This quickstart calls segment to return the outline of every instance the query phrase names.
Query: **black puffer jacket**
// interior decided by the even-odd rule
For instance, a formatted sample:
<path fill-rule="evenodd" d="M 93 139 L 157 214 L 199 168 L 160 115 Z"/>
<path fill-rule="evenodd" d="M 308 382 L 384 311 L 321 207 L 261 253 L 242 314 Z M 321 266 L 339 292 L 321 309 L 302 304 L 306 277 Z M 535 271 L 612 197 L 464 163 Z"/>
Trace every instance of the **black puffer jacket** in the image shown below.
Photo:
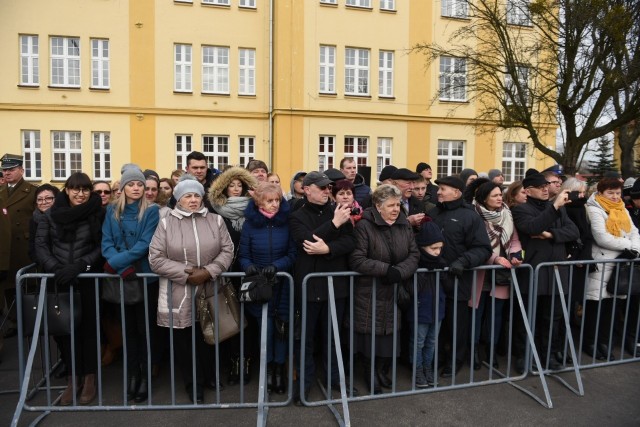
<path fill-rule="evenodd" d="M 374 207 L 366 209 L 355 230 L 356 242 L 356 248 L 350 258 L 350 264 L 352 269 L 364 275 L 357 278 L 357 284 L 354 291 L 354 330 L 359 333 L 371 333 L 373 276 L 377 278 L 376 297 L 376 335 L 387 335 L 393 333 L 394 291 L 393 283 L 389 283 L 386 277 L 388 267 L 393 266 L 399 270 L 403 281 L 411 281 L 416 270 L 420 256 L 415 240 L 414 235 L 405 215 L 402 212 L 392 226 L 386 223 Z"/>
<path fill-rule="evenodd" d="M 467 270 L 484 264 L 492 253 L 489 238 L 483 220 L 475 211 L 472 206 L 460 199 L 448 202 L 438 202 L 434 208 L 427 213 L 441 229 L 445 239 L 443 250 L 441 256 L 446 260 L 447 266 L 459 259 Z M 473 271 L 465 271 L 459 285 L 457 297 L 457 301 L 465 301 L 471 298 L 471 287 L 473 283 Z M 453 280 L 447 280 L 445 287 L 447 298 L 454 299 Z"/>

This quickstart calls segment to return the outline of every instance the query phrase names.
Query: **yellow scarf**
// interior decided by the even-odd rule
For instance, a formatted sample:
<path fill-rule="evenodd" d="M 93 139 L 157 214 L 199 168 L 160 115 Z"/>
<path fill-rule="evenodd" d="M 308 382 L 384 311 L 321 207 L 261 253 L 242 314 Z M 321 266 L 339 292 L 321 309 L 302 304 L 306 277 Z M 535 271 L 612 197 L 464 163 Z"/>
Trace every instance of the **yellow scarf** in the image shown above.
<path fill-rule="evenodd" d="M 618 237 L 621 237 L 621 229 L 628 233 L 631 231 L 631 222 L 623 201 L 621 199 L 619 202 L 615 203 L 604 197 L 596 193 L 595 199 L 604 209 L 608 215 L 606 223 L 606 230 L 611 234 Z"/>

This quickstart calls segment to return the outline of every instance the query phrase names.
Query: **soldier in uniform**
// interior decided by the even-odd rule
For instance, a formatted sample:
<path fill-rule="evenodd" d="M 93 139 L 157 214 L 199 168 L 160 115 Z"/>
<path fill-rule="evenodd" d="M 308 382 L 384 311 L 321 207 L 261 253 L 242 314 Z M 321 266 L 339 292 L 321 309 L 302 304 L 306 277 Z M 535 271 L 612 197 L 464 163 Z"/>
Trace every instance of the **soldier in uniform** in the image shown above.
<path fill-rule="evenodd" d="M 16 331 L 15 286 L 15 275 L 19 269 L 32 263 L 28 255 L 29 235 L 29 225 L 35 205 L 35 186 L 24 180 L 23 155 L 3 154 L 0 165 L 6 183 L 0 186 L 0 237 L 2 247 L 0 255 L 0 307 L 3 307 L 3 317 L 8 317 L 4 324 L 4 330 L 0 331 L 5 337 L 14 335 Z"/>

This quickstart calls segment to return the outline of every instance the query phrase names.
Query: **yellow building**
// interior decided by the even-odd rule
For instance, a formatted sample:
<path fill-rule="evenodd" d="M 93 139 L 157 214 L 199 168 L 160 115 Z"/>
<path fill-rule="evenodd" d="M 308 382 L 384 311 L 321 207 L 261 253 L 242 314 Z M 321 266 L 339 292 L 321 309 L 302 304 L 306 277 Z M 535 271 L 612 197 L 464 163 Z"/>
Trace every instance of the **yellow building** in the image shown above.
<path fill-rule="evenodd" d="M 184 167 L 185 156 L 192 150 L 203 151 L 218 170 L 229 164 L 246 164 L 250 158 L 264 159 L 286 184 L 295 171 L 336 167 L 344 156 L 356 157 L 360 166 L 370 165 L 373 181 L 384 164 L 413 169 L 421 160 L 430 163 L 439 176 L 455 173 L 465 166 L 481 171 L 502 167 L 508 181 L 521 176 L 528 167 L 544 168 L 552 163 L 530 147 L 523 132 L 477 134 L 469 124 L 475 113 L 474 104 L 467 101 L 464 92 L 454 91 L 432 103 L 441 82 L 458 77 L 454 58 L 442 59 L 439 67 L 425 69 L 423 56 L 407 53 L 415 43 L 441 39 L 467 20 L 454 16 L 456 0 L 446 0 L 455 7 L 447 10 L 440 1 L 410 0 L 131 0 L 116 1 L 90 0 L 8 0 L 0 3 L 0 44 L 5 66 L 0 67 L 0 123 L 3 152 L 24 153 L 27 179 L 37 182 L 62 182 L 70 173 L 81 169 L 95 179 L 116 180 L 122 163 L 133 162 L 167 177 L 173 169 Z"/>

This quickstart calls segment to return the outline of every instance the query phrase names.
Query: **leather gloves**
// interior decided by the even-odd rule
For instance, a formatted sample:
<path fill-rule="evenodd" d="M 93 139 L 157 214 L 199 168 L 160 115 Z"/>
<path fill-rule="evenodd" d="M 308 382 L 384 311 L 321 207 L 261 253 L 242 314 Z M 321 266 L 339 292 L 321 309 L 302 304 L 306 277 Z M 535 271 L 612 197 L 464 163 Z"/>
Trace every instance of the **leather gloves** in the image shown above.
<path fill-rule="evenodd" d="M 389 266 L 387 270 L 387 278 L 389 282 L 391 284 L 400 282 L 402 279 L 401 274 L 399 270 L 393 266 Z"/>
<path fill-rule="evenodd" d="M 277 268 L 273 265 L 269 265 L 264 267 L 263 266 L 262 273 L 263 275 L 266 279 L 270 281 L 274 280 L 275 276 L 277 272 Z"/>
<path fill-rule="evenodd" d="M 459 278 L 462 278 L 464 270 L 464 267 L 463 263 L 459 260 L 455 260 L 457 261 L 452 262 L 449 267 L 449 273 Z"/>
<path fill-rule="evenodd" d="M 56 284 L 67 285 L 75 284 L 77 276 L 85 271 L 87 265 L 82 261 L 77 261 L 76 263 L 65 265 L 55 272 L 55 277 L 54 279 Z"/>
<path fill-rule="evenodd" d="M 210 273 L 204 268 L 198 268 L 194 267 L 189 269 L 185 269 L 184 272 L 188 274 L 187 283 L 193 285 L 201 285 L 205 283 L 211 279 Z"/>
<path fill-rule="evenodd" d="M 117 274 L 117 271 L 107 262 L 106 261 L 102 269 L 106 272 L 105 273 L 113 274 Z"/>
<path fill-rule="evenodd" d="M 246 270 L 246 276 L 251 276 L 258 275 L 260 272 L 259 268 L 257 266 L 253 265 L 249 265 Z"/>
<path fill-rule="evenodd" d="M 132 266 L 128 266 L 120 275 L 124 281 L 128 281 L 135 280 L 138 278 L 136 274 L 135 268 Z"/>

